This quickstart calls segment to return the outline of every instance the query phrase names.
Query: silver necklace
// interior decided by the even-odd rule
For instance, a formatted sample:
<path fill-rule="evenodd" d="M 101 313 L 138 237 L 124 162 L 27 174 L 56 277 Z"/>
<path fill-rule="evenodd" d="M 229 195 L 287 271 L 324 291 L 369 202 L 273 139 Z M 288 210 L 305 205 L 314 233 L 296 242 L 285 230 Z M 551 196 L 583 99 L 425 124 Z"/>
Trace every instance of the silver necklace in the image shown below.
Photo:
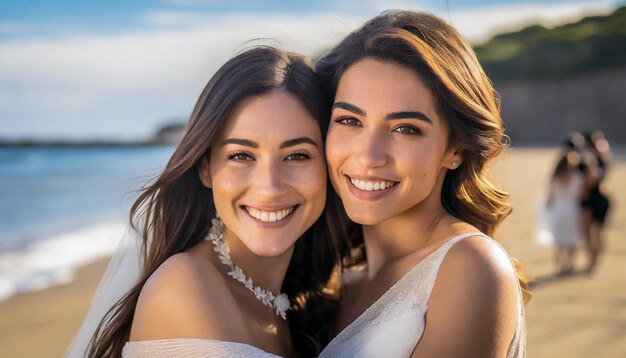
<path fill-rule="evenodd" d="M 241 268 L 234 264 L 230 256 L 230 249 L 223 239 L 223 221 L 218 217 L 211 220 L 212 225 L 205 240 L 211 241 L 214 245 L 214 251 L 216 252 L 221 263 L 229 267 L 230 271 L 227 274 L 243 284 L 246 288 L 253 292 L 256 298 L 266 305 L 275 310 L 275 314 L 286 320 L 286 311 L 290 309 L 290 303 L 289 298 L 286 294 L 282 293 L 275 295 L 270 291 L 254 285 L 252 279 L 246 276 L 243 272 Z"/>

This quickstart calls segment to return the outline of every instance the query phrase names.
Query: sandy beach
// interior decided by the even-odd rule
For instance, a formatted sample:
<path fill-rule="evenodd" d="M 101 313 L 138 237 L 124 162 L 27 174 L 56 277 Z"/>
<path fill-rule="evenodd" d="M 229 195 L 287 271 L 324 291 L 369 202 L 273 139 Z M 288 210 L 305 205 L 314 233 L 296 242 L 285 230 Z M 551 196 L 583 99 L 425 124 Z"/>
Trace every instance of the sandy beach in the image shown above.
<path fill-rule="evenodd" d="M 498 231 L 497 238 L 510 253 L 524 264 L 527 272 L 536 279 L 533 285 L 533 298 L 526 308 L 528 357 L 626 357 L 626 223 L 626 183 L 626 151 L 622 150 L 615 155 L 607 185 L 611 195 L 612 207 L 606 232 L 606 249 L 596 272 L 590 276 L 580 274 L 565 278 L 555 278 L 551 248 L 538 245 L 535 240 L 536 207 L 539 194 L 544 190 L 556 159 L 556 149 L 513 148 L 492 167 L 493 179 L 512 195 L 510 199 L 515 210 Z M 2 357 L 58 357 L 62 355 L 80 324 L 106 265 L 105 259 L 81 268 L 74 282 L 41 291 L 20 294 L 0 303 L 0 349 Z M 581 250 L 578 259 L 579 268 L 584 266 L 585 259 Z"/>
<path fill-rule="evenodd" d="M 46 290 L 19 294 L 7 300 L 0 303 L 0 349 L 2 357 L 61 357 L 65 351 L 82 321 L 84 315 L 87 311 L 100 279 L 108 263 L 108 259 L 104 259 L 85 266 L 78 271 L 75 280 L 68 284 L 52 287 Z"/>
<path fill-rule="evenodd" d="M 533 285 L 533 298 L 526 308 L 528 358 L 567 357 L 626 357 L 626 209 L 626 181 L 626 153 L 623 149 L 614 153 L 613 164 L 606 184 L 611 197 L 611 210 L 605 233 L 605 251 L 596 272 L 590 276 L 580 274 L 565 278 L 554 277 L 552 248 L 539 246 L 534 240 L 537 216 L 536 211 L 539 193 L 544 191 L 556 161 L 556 151 L 543 149 L 513 149 L 493 167 L 494 179 L 510 192 L 514 212 L 503 224 L 497 237 L 511 255 L 520 259 L 529 274 L 535 278 Z M 578 267 L 585 267 L 586 261 L 582 249 L 578 254 Z"/>

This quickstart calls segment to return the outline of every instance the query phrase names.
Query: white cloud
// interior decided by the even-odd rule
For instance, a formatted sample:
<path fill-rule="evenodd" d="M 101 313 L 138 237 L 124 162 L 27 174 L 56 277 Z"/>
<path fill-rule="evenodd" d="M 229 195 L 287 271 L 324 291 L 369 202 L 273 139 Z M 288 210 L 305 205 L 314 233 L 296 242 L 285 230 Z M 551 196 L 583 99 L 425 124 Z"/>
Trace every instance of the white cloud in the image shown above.
<path fill-rule="evenodd" d="M 609 13 L 614 7 L 611 1 L 595 1 L 584 3 L 528 4 L 501 5 L 461 11 L 451 11 L 449 18 L 447 13 L 439 15 L 449 20 L 466 38 L 474 43 L 479 43 L 487 40 L 496 33 L 517 30 L 532 24 L 541 24 L 548 27 L 552 27 L 564 23 L 577 21 L 586 16 Z"/>
<path fill-rule="evenodd" d="M 22 33 L 30 29 L 30 26 L 26 23 L 18 21 L 0 21 L 0 34 L 11 35 Z"/>
<path fill-rule="evenodd" d="M 346 12 L 316 13 L 305 15 L 286 14 L 206 15 L 184 11 L 147 13 L 141 19 L 161 28 L 157 31 L 142 31 L 113 35 L 86 35 L 40 40 L 0 42 L 0 137 L 29 135 L 73 137 L 88 136 L 116 136 L 121 135 L 138 137 L 148 135 L 162 120 L 175 116 L 184 117 L 190 112 L 198 94 L 213 72 L 249 40 L 255 38 L 272 38 L 277 40 L 282 48 L 311 55 L 332 45 L 377 12 L 355 14 Z M 451 11 L 450 20 L 471 41 L 481 41 L 493 33 L 494 29 L 517 27 L 537 20 L 549 25 L 581 17 L 583 13 L 607 12 L 612 8 L 608 1 L 580 4 L 559 4 L 536 7 L 525 5 L 498 6 L 476 10 Z M 390 0 L 378 6 L 395 7 Z M 448 18 L 448 13 L 439 13 L 441 17 Z"/>
<path fill-rule="evenodd" d="M 261 16 L 235 15 L 226 17 L 207 17 L 201 22 L 205 25 L 188 28 L 105 36 L 84 36 L 47 40 L 6 42 L 0 45 L 0 97 L 8 98 L 5 103 L 0 103 L 0 136 L 22 136 L 32 135 L 76 137 L 85 135 L 110 137 L 120 134 L 137 137 L 148 135 L 163 118 L 187 115 L 205 83 L 216 69 L 239 50 L 246 41 L 255 38 L 275 38 L 280 47 L 308 54 L 329 46 L 358 24 L 362 19 L 352 20 L 331 15 L 294 17 L 289 15 L 275 16 L 270 19 Z M 83 122 L 92 124 L 84 126 L 74 124 Z"/>

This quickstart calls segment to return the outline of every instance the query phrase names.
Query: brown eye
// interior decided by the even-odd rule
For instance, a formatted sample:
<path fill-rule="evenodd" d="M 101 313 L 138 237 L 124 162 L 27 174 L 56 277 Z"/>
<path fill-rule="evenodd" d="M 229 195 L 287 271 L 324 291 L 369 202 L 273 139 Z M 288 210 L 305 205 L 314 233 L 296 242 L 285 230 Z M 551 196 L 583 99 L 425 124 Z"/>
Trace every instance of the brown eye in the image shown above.
<path fill-rule="evenodd" d="M 291 161 L 298 161 L 310 159 L 310 157 L 308 154 L 304 153 L 294 153 L 289 155 L 284 159 Z"/>
<path fill-rule="evenodd" d="M 338 123 L 349 126 L 359 126 L 361 125 L 359 121 L 357 119 L 349 117 L 341 117 L 337 119 L 336 118 L 335 122 Z"/>
<path fill-rule="evenodd" d="M 399 126 L 392 131 L 397 132 L 402 134 L 413 135 L 421 134 L 420 133 L 420 132 L 417 128 L 410 126 Z"/>
<path fill-rule="evenodd" d="M 240 152 L 242 153 L 236 153 L 230 154 L 227 156 L 228 160 L 239 161 L 245 161 L 254 160 L 254 158 L 248 154 L 246 153 Z"/>

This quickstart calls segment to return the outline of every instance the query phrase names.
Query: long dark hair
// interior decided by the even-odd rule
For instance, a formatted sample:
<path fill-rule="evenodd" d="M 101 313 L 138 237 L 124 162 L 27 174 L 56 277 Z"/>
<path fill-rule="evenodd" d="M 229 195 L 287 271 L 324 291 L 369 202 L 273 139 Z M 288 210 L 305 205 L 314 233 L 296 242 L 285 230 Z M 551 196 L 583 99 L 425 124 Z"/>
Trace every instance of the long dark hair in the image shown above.
<path fill-rule="evenodd" d="M 556 166 L 553 174 L 553 178 L 558 178 L 569 174 L 572 170 L 572 166 L 568 157 L 568 155 L 563 155 L 559 160 Z"/>
<path fill-rule="evenodd" d="M 329 105 L 322 95 L 317 78 L 309 62 L 302 56 L 281 51 L 271 47 L 256 47 L 239 54 L 227 62 L 215 73 L 202 92 L 189 119 L 183 138 L 162 173 L 144 188 L 130 210 L 130 223 L 143 239 L 143 265 L 139 280 L 134 287 L 119 300 L 104 317 L 91 340 L 88 352 L 88 357 L 101 357 L 120 356 L 124 345 L 129 339 L 135 307 L 140 293 L 146 281 L 163 262 L 173 255 L 186 250 L 203 240 L 208 232 L 210 220 L 215 214 L 212 191 L 200 182 L 198 171 L 202 158 L 206 156 L 214 139 L 237 104 L 246 98 L 281 90 L 295 95 L 318 122 L 324 136 L 328 125 Z M 281 290 L 290 296 L 295 309 L 288 312 L 288 320 L 293 342 L 299 356 L 316 356 L 320 346 L 326 342 L 330 333 L 324 325 L 325 318 L 330 319 L 334 302 L 324 289 L 339 259 L 334 230 L 329 230 L 333 216 L 325 212 L 308 231 L 296 242 L 292 258 Z"/>
<path fill-rule="evenodd" d="M 334 97 L 340 78 L 349 67 L 366 57 L 399 64 L 415 71 L 434 95 L 436 107 L 448 130 L 448 144 L 457 146 L 462 151 L 463 163 L 459 168 L 447 172 L 443 184 L 441 198 L 443 207 L 452 215 L 471 224 L 492 237 L 496 228 L 512 211 L 508 199 L 508 194 L 494 186 L 486 176 L 485 164 L 505 150 L 508 144 L 508 138 L 504 133 L 500 111 L 499 98 L 490 81 L 485 74 L 474 52 L 453 27 L 437 17 L 429 14 L 409 11 L 388 11 L 372 19 L 350 34 L 317 62 L 316 70 L 331 101 Z M 363 239 L 358 233 L 353 236 L 355 245 L 359 245 Z"/>

